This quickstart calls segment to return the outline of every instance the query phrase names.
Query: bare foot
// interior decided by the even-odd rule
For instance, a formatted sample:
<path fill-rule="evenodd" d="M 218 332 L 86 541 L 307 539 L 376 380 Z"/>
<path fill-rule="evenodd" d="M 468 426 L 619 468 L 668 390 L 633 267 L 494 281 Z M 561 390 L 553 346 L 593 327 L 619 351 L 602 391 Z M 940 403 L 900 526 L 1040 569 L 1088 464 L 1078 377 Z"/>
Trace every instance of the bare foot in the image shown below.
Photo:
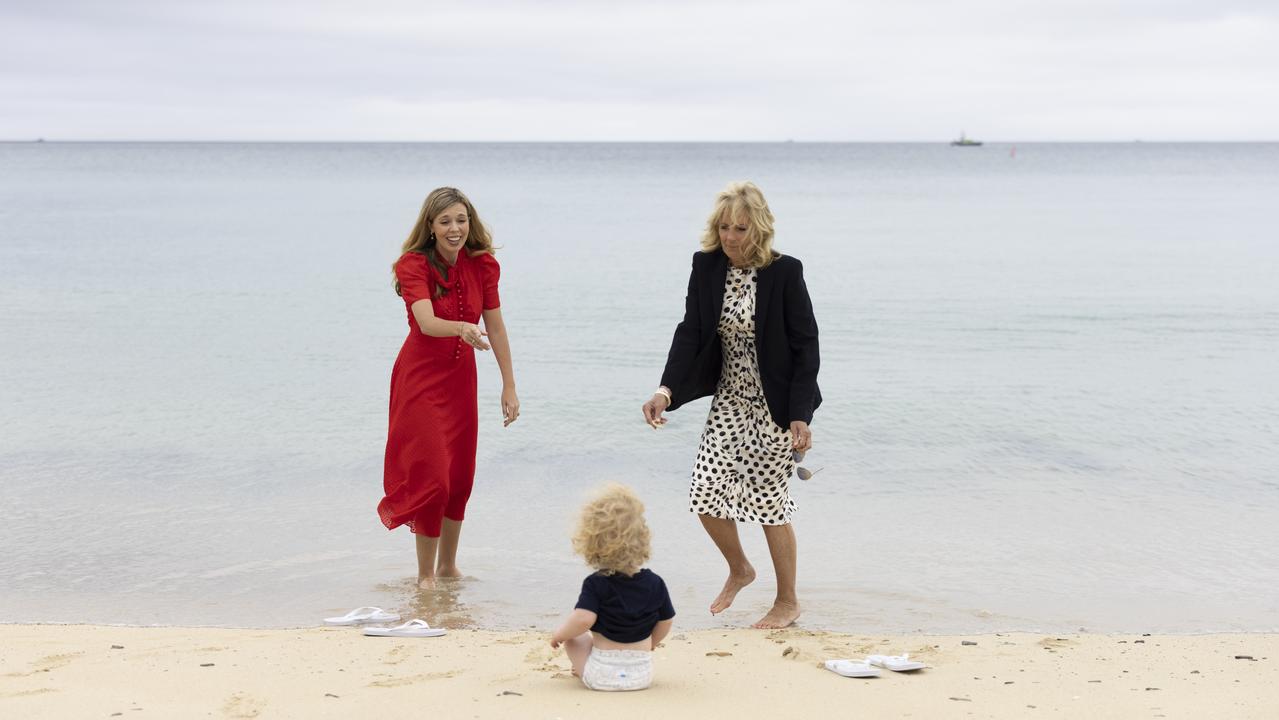
<path fill-rule="evenodd" d="M 464 577 L 462 573 L 455 565 L 450 567 L 439 567 L 436 571 L 436 577 L 441 578 L 459 578 Z"/>
<path fill-rule="evenodd" d="M 774 605 L 764 617 L 752 625 L 753 628 L 762 629 L 779 629 L 788 627 L 794 623 L 800 615 L 800 606 L 796 603 L 776 601 Z"/>
<path fill-rule="evenodd" d="M 435 576 L 419 576 L 418 581 L 418 588 L 421 590 L 433 590 L 436 586 L 436 580 Z"/>
<path fill-rule="evenodd" d="M 710 605 L 711 614 L 717 614 L 731 606 L 733 601 L 740 590 L 755 580 L 755 571 L 749 564 L 743 572 L 733 572 L 729 575 L 721 592 Z"/>

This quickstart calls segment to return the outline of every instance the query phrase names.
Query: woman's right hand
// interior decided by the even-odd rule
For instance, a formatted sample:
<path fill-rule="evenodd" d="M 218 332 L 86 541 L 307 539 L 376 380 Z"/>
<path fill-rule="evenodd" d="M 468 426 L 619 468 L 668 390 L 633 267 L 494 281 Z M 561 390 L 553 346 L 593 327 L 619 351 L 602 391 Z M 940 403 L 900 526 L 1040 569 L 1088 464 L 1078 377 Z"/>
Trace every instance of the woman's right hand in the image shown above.
<path fill-rule="evenodd" d="M 458 334 L 462 341 L 478 350 L 490 350 L 490 345 L 482 339 L 488 334 L 477 325 L 472 323 L 460 322 Z"/>
<path fill-rule="evenodd" d="M 666 396 L 660 393 L 655 393 L 642 407 L 642 412 L 646 423 L 655 429 L 658 429 L 668 421 L 662 417 L 663 411 L 668 407 L 670 403 Z"/>

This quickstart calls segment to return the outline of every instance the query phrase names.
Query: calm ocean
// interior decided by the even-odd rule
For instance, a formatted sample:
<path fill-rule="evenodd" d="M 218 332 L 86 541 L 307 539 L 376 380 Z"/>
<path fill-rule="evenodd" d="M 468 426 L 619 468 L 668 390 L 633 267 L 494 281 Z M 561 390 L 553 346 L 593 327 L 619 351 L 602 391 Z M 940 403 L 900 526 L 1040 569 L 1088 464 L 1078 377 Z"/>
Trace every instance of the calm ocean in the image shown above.
<path fill-rule="evenodd" d="M 719 619 L 704 611 L 723 581 L 722 561 L 686 506 L 686 482 L 708 400 L 677 411 L 660 433 L 644 426 L 638 409 L 656 383 L 683 300 L 690 258 L 715 192 L 732 179 L 752 179 L 763 188 L 777 217 L 777 249 L 802 259 L 821 330 L 823 396 L 808 467 L 825 469 L 809 482 L 794 481 L 804 627 L 851 631 L 1279 631 L 1279 221 L 1279 144 L 1034 144 L 955 148 L 939 144 L 23 144 L 0 144 L 0 621 L 294 627 L 361 605 L 381 605 L 450 626 L 548 627 L 573 605 L 585 569 L 568 546 L 573 515 L 586 492 L 607 479 L 632 484 L 646 500 L 655 542 L 651 566 L 669 582 L 683 628 L 746 624 L 771 604 L 772 571 L 760 531 L 741 528 L 761 578 Z M 480 464 L 460 562 L 471 578 L 434 593 L 416 593 L 411 535 L 378 523 L 390 367 L 407 331 L 404 307 L 390 288 L 390 268 L 428 190 L 446 183 L 466 190 L 501 247 L 503 311 L 511 331 L 523 415 L 502 429 L 495 362 L 480 356 Z"/>

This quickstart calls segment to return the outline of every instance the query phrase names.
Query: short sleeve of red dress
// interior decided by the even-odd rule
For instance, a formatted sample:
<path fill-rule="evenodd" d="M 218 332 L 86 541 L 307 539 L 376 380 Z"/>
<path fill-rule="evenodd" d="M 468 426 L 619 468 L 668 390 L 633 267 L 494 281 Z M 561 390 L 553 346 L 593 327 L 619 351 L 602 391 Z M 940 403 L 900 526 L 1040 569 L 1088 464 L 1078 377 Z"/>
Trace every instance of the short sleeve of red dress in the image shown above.
<path fill-rule="evenodd" d="M 483 292 L 483 309 L 487 310 L 500 308 L 500 301 L 498 287 L 500 275 L 500 265 L 492 254 L 485 253 L 476 257 L 480 268 Z"/>
<path fill-rule="evenodd" d="M 425 256 L 418 253 L 406 253 L 396 262 L 395 273 L 400 285 L 400 293 L 407 306 L 411 307 L 416 301 L 431 298 L 430 283 L 430 274 Z"/>

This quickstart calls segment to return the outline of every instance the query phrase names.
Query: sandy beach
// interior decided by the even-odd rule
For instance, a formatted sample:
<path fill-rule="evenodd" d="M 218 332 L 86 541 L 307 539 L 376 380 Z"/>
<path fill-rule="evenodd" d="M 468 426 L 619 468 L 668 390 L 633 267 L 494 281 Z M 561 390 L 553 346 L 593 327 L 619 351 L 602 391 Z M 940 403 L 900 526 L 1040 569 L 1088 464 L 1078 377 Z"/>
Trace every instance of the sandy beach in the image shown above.
<path fill-rule="evenodd" d="M 675 632 L 658 652 L 656 683 L 647 691 L 623 694 L 591 693 L 570 675 L 566 658 L 548 647 L 544 633 L 453 630 L 440 639 L 371 639 L 350 628 L 309 628 L 285 630 L 158 628 L 60 625 L 0 625 L 0 718 L 234 718 L 395 717 L 428 709 L 436 718 L 747 718 L 751 717 L 1076 718 L 1279 718 L 1279 635 L 1245 634 L 1185 636 L 1000 634 L 972 636 L 868 636 L 791 629 L 771 632 L 742 629 Z M 931 666 L 913 674 L 884 673 L 877 679 L 847 679 L 820 668 L 823 659 L 905 652 Z"/>

